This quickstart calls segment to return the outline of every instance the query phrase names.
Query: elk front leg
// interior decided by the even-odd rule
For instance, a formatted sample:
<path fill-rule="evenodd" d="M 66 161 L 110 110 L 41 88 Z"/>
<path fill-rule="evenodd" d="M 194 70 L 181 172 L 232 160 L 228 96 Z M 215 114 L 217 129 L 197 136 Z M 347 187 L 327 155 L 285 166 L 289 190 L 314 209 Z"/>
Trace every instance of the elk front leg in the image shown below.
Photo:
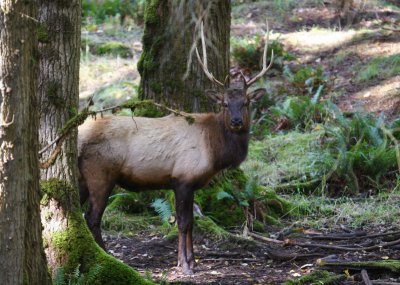
<path fill-rule="evenodd" d="M 193 196 L 194 194 L 192 189 L 184 185 L 179 185 L 175 190 L 176 210 L 177 214 L 178 232 L 178 266 L 181 266 L 184 274 L 192 276 L 193 272 L 190 265 L 194 266 L 194 259 L 192 239 L 193 213 Z"/>

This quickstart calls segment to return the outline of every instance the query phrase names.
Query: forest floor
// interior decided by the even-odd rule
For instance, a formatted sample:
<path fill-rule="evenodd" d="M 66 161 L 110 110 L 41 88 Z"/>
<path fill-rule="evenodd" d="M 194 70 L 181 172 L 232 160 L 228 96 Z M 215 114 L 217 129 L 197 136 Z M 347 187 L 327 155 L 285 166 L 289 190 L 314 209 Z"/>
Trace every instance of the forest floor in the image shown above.
<path fill-rule="evenodd" d="M 172 265 L 176 264 L 177 258 L 176 241 L 172 242 L 165 239 L 160 235 L 137 234 L 132 237 L 105 236 L 107 247 L 110 253 L 143 274 L 157 281 L 173 284 L 237 284 L 243 285 L 266 284 L 281 284 L 288 280 L 302 276 L 315 270 L 321 261 L 326 261 L 342 263 L 347 262 L 374 261 L 389 259 L 400 259 L 400 230 L 375 227 L 374 232 L 354 231 L 341 227 L 333 232 L 327 233 L 309 229 L 299 233 L 299 229 L 292 229 L 290 234 L 279 237 L 280 244 L 255 238 L 252 242 L 247 241 L 217 241 L 204 238 L 195 238 L 195 249 L 197 265 L 194 276 L 183 276 L 180 270 Z M 370 279 L 388 282 L 400 282 L 400 278 L 393 275 L 388 270 L 376 269 L 368 272 Z M 350 270 L 346 273 L 352 278 L 340 284 L 364 284 L 359 270 Z M 381 245 L 388 242 L 392 242 L 396 244 L 389 247 L 384 246 L 373 249 L 364 249 L 376 245 Z M 354 248 L 359 250 L 350 251 L 343 249 L 339 250 L 334 246 Z M 340 266 L 335 271 L 342 274 L 347 266 Z M 384 233 L 394 233 L 388 236 Z"/>
<path fill-rule="evenodd" d="M 387 246 L 366 250 L 367 247 L 400 239 L 399 225 L 387 224 L 371 228 L 365 226 L 365 232 L 361 233 L 350 226 L 339 223 L 326 229 L 314 230 L 308 227 L 299 227 L 277 237 L 278 242 L 269 242 L 253 237 L 252 242 L 217 241 L 199 236 L 195 241 L 195 249 L 198 266 L 193 276 L 184 276 L 176 269 L 177 247 L 176 241 L 167 241 L 161 234 L 144 232 L 139 232 L 130 237 L 106 233 L 105 238 L 107 249 L 113 255 L 145 275 L 159 282 L 168 282 L 172 284 L 279 284 L 313 271 L 317 267 L 318 259 L 342 262 L 400 259 L 399 245 Z M 388 119 L 399 115 L 400 107 L 400 33 L 384 28 L 393 26 L 400 17 L 399 10 L 395 11 L 384 7 L 376 7 L 365 11 L 356 20 L 349 29 L 338 29 L 338 18 L 334 8 L 327 6 L 317 6 L 301 7 L 272 16 L 270 0 L 239 5 L 233 8 L 232 35 L 239 37 L 245 34 L 250 36 L 265 30 L 265 16 L 269 17 L 270 24 L 276 36 L 282 40 L 286 49 L 297 57 L 297 63 L 315 66 L 322 66 L 330 79 L 333 99 L 345 111 L 363 110 L 376 114 L 383 112 Z M 134 59 L 116 59 L 106 58 L 94 63 L 86 62 L 81 71 L 81 97 L 83 99 L 96 92 L 100 95 L 94 98 L 102 104 L 108 103 L 101 95 L 102 90 L 111 89 L 118 101 L 126 99 L 126 89 L 134 94 L 135 88 L 125 82 L 129 80 L 138 83 L 139 76 L 134 66 L 140 53 L 140 32 L 136 31 L 130 40 L 134 48 Z M 381 270 L 368 271 L 370 278 L 400 284 L 400 278 Z M 345 273 L 351 278 L 341 284 L 364 284 L 360 272 L 350 270 Z M 283 229 L 271 228 L 266 231 L 272 236 Z M 352 251 L 334 248 L 334 246 L 360 248 Z M 379 234 L 391 232 L 395 234 L 379 236 Z M 324 239 L 317 239 L 316 236 L 329 236 Z M 125 38 L 113 34 L 111 38 Z M 343 268 L 339 268 L 337 272 L 343 272 Z M 118 76 L 114 70 L 118 67 Z M 399 212 L 391 214 L 399 216 Z M 331 237 L 339 234 L 339 238 Z"/>

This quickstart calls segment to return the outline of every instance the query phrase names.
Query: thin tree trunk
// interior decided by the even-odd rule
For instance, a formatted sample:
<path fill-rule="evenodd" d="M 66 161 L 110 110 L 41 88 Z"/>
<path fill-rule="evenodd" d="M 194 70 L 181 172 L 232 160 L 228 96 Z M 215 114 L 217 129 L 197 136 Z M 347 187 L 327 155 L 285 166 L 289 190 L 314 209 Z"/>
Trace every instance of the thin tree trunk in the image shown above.
<path fill-rule="evenodd" d="M 0 284 L 51 284 L 47 270 L 46 262 L 42 247 L 41 228 L 39 213 L 39 194 L 37 156 L 37 114 L 35 97 L 36 77 L 34 58 L 36 43 L 35 22 L 36 12 L 34 0 L 29 2 L 10 0 L 0 2 L 0 155 L 0 277 Z"/>
<path fill-rule="evenodd" d="M 77 176 L 78 172 L 77 143 L 77 131 L 70 134 L 62 146 L 62 152 L 53 165 L 41 172 L 43 196 L 41 206 L 41 216 L 44 227 L 43 231 L 49 267 L 53 274 L 59 267 L 63 267 L 67 273 L 72 273 L 78 268 L 81 273 L 94 276 L 90 284 L 127 284 L 136 285 L 152 283 L 145 280 L 131 268 L 105 253 L 95 242 L 83 218 L 79 203 Z M 39 11 L 40 15 L 39 42 L 40 57 L 39 64 L 40 68 L 39 83 L 40 111 L 40 136 L 41 147 L 45 146 L 56 137 L 67 121 L 77 114 L 79 91 L 79 64 L 80 40 L 81 1 L 77 0 L 69 1 L 42 1 Z M 43 154 L 43 160 L 54 150 L 52 149 Z"/>
<path fill-rule="evenodd" d="M 196 28 L 203 19 L 205 27 L 205 36 L 207 40 L 207 50 L 209 69 L 216 78 L 223 82 L 229 71 L 230 6 L 230 0 L 215 1 L 185 0 L 177 1 L 169 0 L 167 1 L 148 1 L 145 10 L 145 29 L 143 39 L 143 52 L 138 67 L 141 77 L 141 86 L 140 95 L 142 99 L 151 99 L 182 110 L 196 112 L 213 109 L 212 104 L 206 98 L 204 91 L 212 87 L 211 82 L 205 75 L 197 61 L 193 43 L 198 42 L 199 34 Z"/>
<path fill-rule="evenodd" d="M 42 147 L 57 137 L 59 131 L 72 116 L 76 115 L 79 98 L 79 76 L 80 42 L 81 0 L 72 0 L 70 1 L 42 1 L 39 10 L 39 19 L 40 23 L 39 32 L 39 44 L 40 58 L 39 65 L 40 69 L 39 80 L 40 120 L 40 143 Z M 51 167 L 41 171 L 41 178 L 45 180 L 56 177 L 67 181 L 73 185 L 77 185 L 76 179 L 77 169 L 77 145 L 76 143 L 77 131 L 71 133 L 69 139 L 65 141 L 62 147 L 62 151 L 59 157 Z M 54 150 L 50 149 L 43 155 L 45 157 Z"/>

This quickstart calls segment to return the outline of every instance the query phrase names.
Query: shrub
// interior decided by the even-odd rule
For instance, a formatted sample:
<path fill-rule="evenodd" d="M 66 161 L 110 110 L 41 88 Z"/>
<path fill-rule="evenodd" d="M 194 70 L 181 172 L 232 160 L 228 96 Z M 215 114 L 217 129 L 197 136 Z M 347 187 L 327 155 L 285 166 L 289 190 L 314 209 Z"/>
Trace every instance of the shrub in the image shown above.
<path fill-rule="evenodd" d="M 119 42 L 112 41 L 112 42 L 103 43 L 98 46 L 95 52 L 95 54 L 101 55 L 110 54 L 115 56 L 119 56 L 123 58 L 131 58 L 133 55 L 132 51 L 129 46 L 123 43 Z"/>
<path fill-rule="evenodd" d="M 256 35 L 254 39 L 250 40 L 246 38 L 238 40 L 232 40 L 232 56 L 234 61 L 242 68 L 246 68 L 252 70 L 258 70 L 262 65 L 262 61 L 265 42 L 261 35 Z M 272 50 L 274 51 L 274 66 L 278 67 L 282 66 L 284 60 L 294 59 L 292 58 L 294 57 L 285 51 L 284 52 L 283 44 L 277 40 L 274 40 L 269 43 L 267 54 L 267 63 L 270 59 Z"/>
<path fill-rule="evenodd" d="M 106 17 L 115 16 L 119 16 L 122 24 L 127 17 L 131 18 L 138 24 L 143 23 L 144 15 L 144 8 L 145 0 L 84 0 L 82 3 L 82 16 L 84 19 L 89 18 L 93 18 L 96 23 L 103 23 Z"/>

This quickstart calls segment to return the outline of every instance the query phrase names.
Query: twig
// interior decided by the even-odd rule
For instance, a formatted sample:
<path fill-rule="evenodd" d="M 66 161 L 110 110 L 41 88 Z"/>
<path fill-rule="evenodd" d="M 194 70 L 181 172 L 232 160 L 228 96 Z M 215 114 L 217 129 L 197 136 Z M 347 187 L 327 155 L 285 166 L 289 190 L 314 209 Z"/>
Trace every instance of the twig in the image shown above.
<path fill-rule="evenodd" d="M 188 120 L 189 124 L 190 122 L 193 123 L 194 121 L 194 120 L 193 116 L 192 116 L 187 113 L 178 111 L 165 106 L 155 102 L 152 102 L 152 104 L 160 108 L 162 108 L 175 114 L 175 115 L 184 117 Z"/>
<path fill-rule="evenodd" d="M 0 124 L 0 128 L 6 128 L 14 123 L 14 116 L 13 114 L 12 120 L 9 122 Z"/>
<path fill-rule="evenodd" d="M 384 27 L 382 27 L 383 30 L 387 30 L 395 32 L 400 32 L 400 29 L 396 29 Z"/>
<path fill-rule="evenodd" d="M 87 107 L 80 113 L 69 120 L 61 131 L 59 135 L 38 152 L 40 156 L 47 151 L 55 144 L 57 145 L 46 161 L 40 163 L 40 168 L 48 168 L 54 163 L 58 156 L 61 152 L 61 145 L 69 134 L 71 130 L 75 129 L 77 127 L 85 121 L 87 117 L 108 111 L 114 112 L 119 110 L 123 108 L 128 108 L 133 109 L 138 106 L 142 106 L 146 104 L 151 104 L 157 107 L 162 108 L 171 112 L 178 116 L 185 117 L 188 123 L 190 124 L 194 122 L 194 118 L 189 114 L 172 109 L 158 103 L 156 103 L 150 100 L 146 101 L 133 101 L 129 100 L 121 104 L 110 107 L 105 108 L 95 111 L 89 111 L 89 106 L 91 105 L 94 94 L 88 101 Z M 14 117 L 10 123 L 0 125 L 0 127 L 6 127 L 13 123 Z"/>
<path fill-rule="evenodd" d="M 49 143 L 43 148 L 40 150 L 38 154 L 41 155 L 45 152 L 53 145 L 59 141 L 62 137 L 62 135 L 58 135 L 54 140 Z"/>
<path fill-rule="evenodd" d="M 294 245 L 306 247 L 315 247 L 329 249 L 341 250 L 350 251 L 368 251 L 400 244 L 400 239 L 394 241 L 383 243 L 377 245 L 366 247 L 351 247 L 337 246 L 322 244 L 316 244 L 298 243 L 294 241 L 289 242 L 289 244 Z"/>
<path fill-rule="evenodd" d="M 361 270 L 361 275 L 363 280 L 365 284 L 366 285 L 373 285 L 373 284 L 370 279 L 366 270 L 364 269 Z"/>
<path fill-rule="evenodd" d="M 293 253 L 285 251 L 281 250 L 283 249 L 277 250 L 268 249 L 267 252 L 268 257 L 273 260 L 278 261 L 292 261 L 298 259 L 314 257 L 319 257 L 323 255 L 324 254 L 319 253 L 303 254 Z"/>
<path fill-rule="evenodd" d="M 264 262 L 263 260 L 254 258 L 209 258 L 201 259 L 200 257 L 200 261 L 232 261 L 249 262 Z"/>
<path fill-rule="evenodd" d="M 280 240 L 268 238 L 254 233 L 253 232 L 249 232 L 248 235 L 254 238 L 268 242 L 280 244 L 284 244 L 285 242 Z"/>
<path fill-rule="evenodd" d="M 53 165 L 58 156 L 61 152 L 62 148 L 62 144 L 64 140 L 65 140 L 67 136 L 63 136 L 62 138 L 56 146 L 56 147 L 51 154 L 47 160 L 43 162 L 39 162 L 39 168 L 44 169 L 46 169 Z"/>
<path fill-rule="evenodd" d="M 398 282 L 390 282 L 375 280 L 374 281 L 373 279 L 372 284 L 377 285 L 400 285 L 400 283 Z"/>
<path fill-rule="evenodd" d="M 328 240 L 342 240 L 367 238 L 386 237 L 384 236 L 400 235 L 400 231 L 396 231 L 392 232 L 374 234 L 369 235 L 364 232 L 349 234 L 330 236 L 311 236 L 309 235 L 304 237 L 306 237 L 311 239 Z"/>

